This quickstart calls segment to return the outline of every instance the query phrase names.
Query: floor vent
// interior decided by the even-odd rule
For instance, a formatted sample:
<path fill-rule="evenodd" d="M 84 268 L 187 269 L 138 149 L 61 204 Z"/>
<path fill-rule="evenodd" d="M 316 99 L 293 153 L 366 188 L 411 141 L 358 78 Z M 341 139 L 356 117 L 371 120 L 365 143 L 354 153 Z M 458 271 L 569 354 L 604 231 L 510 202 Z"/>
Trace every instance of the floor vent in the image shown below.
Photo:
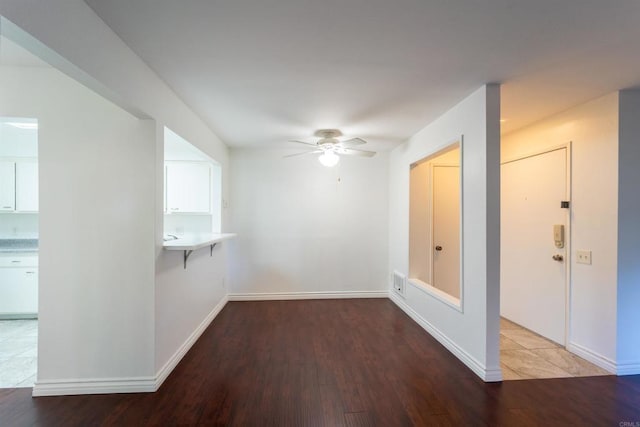
<path fill-rule="evenodd" d="M 395 292 L 401 295 L 404 295 L 406 277 L 400 273 L 394 270 L 393 275 L 393 285 Z"/>

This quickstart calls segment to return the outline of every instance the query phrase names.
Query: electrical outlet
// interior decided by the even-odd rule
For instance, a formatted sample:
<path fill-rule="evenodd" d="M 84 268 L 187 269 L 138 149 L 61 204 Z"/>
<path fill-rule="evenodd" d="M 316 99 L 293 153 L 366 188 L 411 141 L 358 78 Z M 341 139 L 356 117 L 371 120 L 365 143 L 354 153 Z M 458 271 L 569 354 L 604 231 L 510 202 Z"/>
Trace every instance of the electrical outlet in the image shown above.
<path fill-rule="evenodd" d="M 591 258 L 592 254 L 591 251 L 583 250 L 578 250 L 577 253 L 577 263 L 582 264 L 591 265 L 592 263 Z"/>

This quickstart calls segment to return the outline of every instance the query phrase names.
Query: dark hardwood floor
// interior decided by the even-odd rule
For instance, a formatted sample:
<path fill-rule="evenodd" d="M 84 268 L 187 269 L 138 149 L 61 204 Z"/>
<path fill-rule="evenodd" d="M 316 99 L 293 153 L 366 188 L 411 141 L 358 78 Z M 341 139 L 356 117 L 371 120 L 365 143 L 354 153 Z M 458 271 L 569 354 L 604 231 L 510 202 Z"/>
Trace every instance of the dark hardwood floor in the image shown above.
<path fill-rule="evenodd" d="M 344 300 L 232 302 L 227 305 L 177 367 L 158 392 L 146 394 L 104 395 L 31 398 L 31 389 L 7 389 L 0 391 L 0 426 L 177 425 L 300 426 L 509 425 L 517 426 L 554 425 L 621 426 L 620 422 L 640 423 L 640 377 L 601 377 L 514 381 L 486 385 L 390 301 L 379 300 Z"/>

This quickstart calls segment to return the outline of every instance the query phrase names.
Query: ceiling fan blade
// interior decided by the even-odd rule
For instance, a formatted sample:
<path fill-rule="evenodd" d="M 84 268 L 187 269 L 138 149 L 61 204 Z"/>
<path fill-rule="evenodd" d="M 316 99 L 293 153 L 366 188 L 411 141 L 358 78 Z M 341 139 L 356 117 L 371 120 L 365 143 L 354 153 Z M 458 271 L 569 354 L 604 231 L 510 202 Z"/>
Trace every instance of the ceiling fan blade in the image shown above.
<path fill-rule="evenodd" d="M 317 145 L 316 143 L 312 143 L 298 140 L 289 140 L 289 142 L 299 143 L 301 144 L 308 145 L 312 146 L 317 147 Z"/>
<path fill-rule="evenodd" d="M 296 153 L 288 155 L 283 156 L 283 158 L 293 157 L 305 155 L 310 154 L 314 154 L 323 153 L 323 150 L 314 150 L 312 151 L 307 151 L 299 153 Z"/>
<path fill-rule="evenodd" d="M 366 141 L 361 138 L 355 137 L 357 138 L 352 138 L 341 142 L 342 145 L 347 146 L 355 146 L 359 145 L 366 144 Z"/>
<path fill-rule="evenodd" d="M 364 157 L 373 157 L 376 153 L 377 152 L 371 151 L 354 149 L 350 148 L 340 148 L 340 149 L 336 151 L 340 154 L 347 155 L 359 156 Z"/>

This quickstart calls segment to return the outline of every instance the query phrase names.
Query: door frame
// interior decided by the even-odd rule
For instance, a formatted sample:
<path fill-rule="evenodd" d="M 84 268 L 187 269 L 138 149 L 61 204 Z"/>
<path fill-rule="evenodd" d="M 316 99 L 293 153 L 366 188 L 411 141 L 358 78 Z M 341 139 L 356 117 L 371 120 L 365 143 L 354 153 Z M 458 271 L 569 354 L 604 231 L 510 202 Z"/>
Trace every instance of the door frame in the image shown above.
<path fill-rule="evenodd" d="M 557 144 L 527 152 L 526 153 L 510 157 L 500 162 L 500 166 L 517 161 L 522 160 L 562 149 L 566 149 L 566 190 L 567 199 L 570 203 L 566 213 L 565 238 L 565 309 L 564 346 L 566 349 L 571 341 L 571 300 L 572 292 L 571 267 L 573 258 L 571 246 L 572 240 L 571 222 L 572 216 L 572 190 L 571 180 L 572 172 L 571 168 L 572 158 L 572 140 L 565 143 Z"/>

